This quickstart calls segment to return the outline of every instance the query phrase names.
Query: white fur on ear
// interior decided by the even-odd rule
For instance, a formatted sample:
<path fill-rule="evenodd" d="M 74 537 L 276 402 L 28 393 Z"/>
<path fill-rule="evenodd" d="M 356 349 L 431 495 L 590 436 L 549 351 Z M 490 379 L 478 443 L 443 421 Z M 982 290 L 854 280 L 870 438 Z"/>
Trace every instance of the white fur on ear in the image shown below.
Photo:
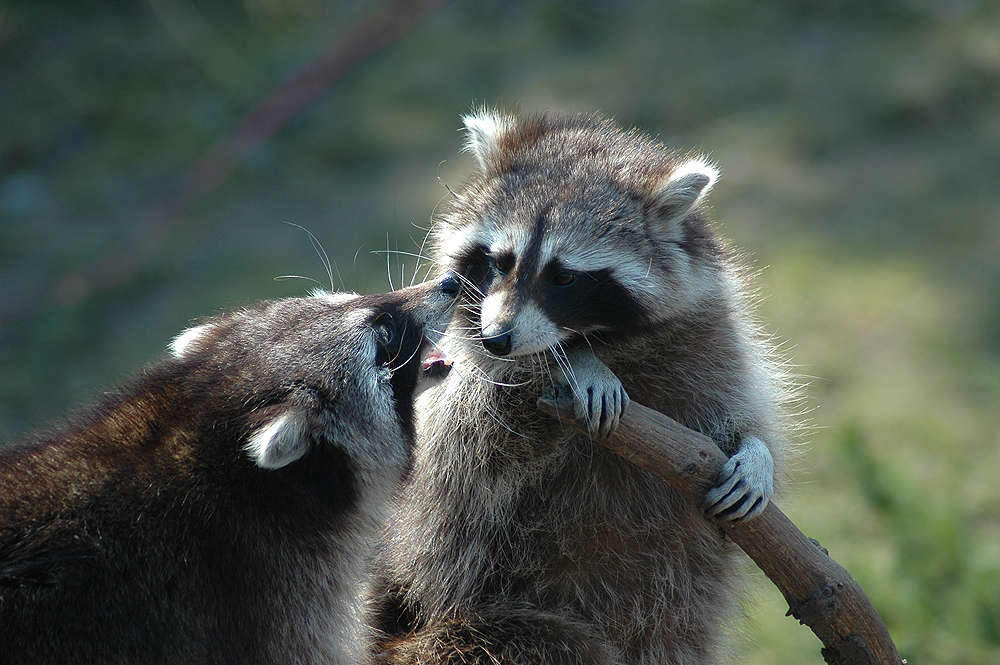
<path fill-rule="evenodd" d="M 195 342 L 211 329 L 212 324 L 204 324 L 187 329 L 176 336 L 168 346 L 168 351 L 176 358 L 182 358 Z"/>
<path fill-rule="evenodd" d="M 512 120 L 490 111 L 484 109 L 475 114 L 462 117 L 467 133 L 466 142 L 462 150 L 474 155 L 483 171 L 489 171 L 491 163 L 497 154 L 497 147 L 499 136 L 509 130 L 512 124 Z"/>
<path fill-rule="evenodd" d="M 317 288 L 310 291 L 310 296 L 317 299 L 327 300 L 332 304 L 337 305 L 354 299 L 360 297 L 359 294 L 352 292 L 332 292 L 321 288 Z"/>
<path fill-rule="evenodd" d="M 284 413 L 255 433 L 244 447 L 251 459 L 262 469 L 279 469 L 303 457 L 308 451 L 310 443 L 305 420 L 301 415 L 293 413 Z"/>
<path fill-rule="evenodd" d="M 682 218 L 696 206 L 710 191 L 719 177 L 718 171 L 706 162 L 701 160 L 692 160 L 683 164 L 670 175 L 653 194 L 660 204 L 660 212 L 664 220 Z"/>

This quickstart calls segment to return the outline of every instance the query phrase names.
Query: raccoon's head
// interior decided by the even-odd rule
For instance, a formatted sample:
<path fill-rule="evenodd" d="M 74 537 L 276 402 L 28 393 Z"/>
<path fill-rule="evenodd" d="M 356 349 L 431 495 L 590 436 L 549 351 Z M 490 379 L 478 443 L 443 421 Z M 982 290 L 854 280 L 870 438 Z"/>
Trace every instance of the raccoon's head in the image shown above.
<path fill-rule="evenodd" d="M 589 336 L 602 338 L 638 334 L 704 306 L 718 294 L 723 248 L 702 212 L 702 202 L 719 175 L 704 159 L 681 157 L 634 130 L 627 132 L 596 116 L 535 117 L 523 120 L 485 112 L 464 119 L 468 135 L 466 150 L 475 156 L 481 169 L 458 195 L 431 235 L 442 267 L 463 276 L 472 316 L 468 326 L 477 328 L 485 350 L 500 357 L 533 354 Z"/>
<path fill-rule="evenodd" d="M 171 346 L 171 353 L 186 372 L 188 391 L 199 398 L 198 410 L 214 432 L 233 432 L 233 443 L 257 466 L 266 470 L 280 470 L 300 462 L 310 465 L 334 457 L 360 473 L 402 472 L 408 459 L 413 427 L 413 399 L 416 392 L 441 374 L 442 357 L 433 351 L 433 343 L 446 326 L 458 288 L 456 279 L 446 274 L 439 281 L 380 295 L 364 296 L 318 292 L 309 297 L 268 301 L 230 315 L 216 317 L 179 335 Z"/>

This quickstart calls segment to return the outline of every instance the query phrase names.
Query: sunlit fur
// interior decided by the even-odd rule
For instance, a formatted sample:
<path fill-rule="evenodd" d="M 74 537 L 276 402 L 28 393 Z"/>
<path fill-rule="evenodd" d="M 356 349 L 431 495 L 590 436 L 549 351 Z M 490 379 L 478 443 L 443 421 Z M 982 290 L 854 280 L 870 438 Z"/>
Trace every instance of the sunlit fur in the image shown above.
<path fill-rule="evenodd" d="M 248 665 L 353 665 L 368 660 L 360 607 L 368 589 L 371 545 L 385 518 L 388 500 L 410 465 L 412 446 L 412 397 L 423 379 L 420 354 L 443 331 L 456 294 L 430 283 L 389 294 L 362 297 L 324 294 L 266 302 L 208 320 L 175 338 L 170 357 L 142 369 L 132 381 L 54 429 L 0 446 L 0 654 L 2 662 L 48 665 L 75 663 L 244 663 Z"/>
<path fill-rule="evenodd" d="M 674 153 L 637 131 L 625 131 L 595 116 L 539 116 L 520 119 L 484 111 L 466 120 L 469 150 L 480 168 L 454 197 L 429 234 L 429 254 L 439 268 L 465 275 L 463 301 L 444 341 L 456 365 L 448 379 L 418 399 L 416 463 L 397 500 L 378 559 L 382 590 L 372 603 L 372 622 L 381 633 L 381 657 L 393 663 L 596 663 L 693 664 L 715 662 L 726 653 L 724 634 L 735 607 L 737 553 L 713 521 L 662 481 L 537 411 L 536 400 L 555 378 L 574 384 L 620 379 L 631 398 L 710 436 L 729 454 L 740 454 L 746 440 L 745 462 L 757 470 L 747 478 L 769 492 L 771 479 L 755 472 L 783 462 L 787 381 L 752 317 L 750 277 L 707 219 L 703 200 L 718 174 L 704 159 Z M 553 284 L 559 268 L 588 272 L 587 296 L 567 300 Z M 512 334 L 511 352 L 498 356 L 484 350 L 482 335 Z M 487 333 L 482 325 L 502 322 Z"/>

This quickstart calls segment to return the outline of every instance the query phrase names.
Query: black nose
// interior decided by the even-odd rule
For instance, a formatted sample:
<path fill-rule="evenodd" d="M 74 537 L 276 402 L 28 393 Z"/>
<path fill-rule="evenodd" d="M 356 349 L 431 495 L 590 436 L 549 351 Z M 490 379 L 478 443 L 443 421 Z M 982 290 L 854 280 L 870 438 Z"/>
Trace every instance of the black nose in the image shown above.
<path fill-rule="evenodd" d="M 442 293 L 452 298 L 456 297 L 459 293 L 461 285 L 457 277 L 453 273 L 449 272 L 443 275 L 439 279 L 438 285 Z"/>
<path fill-rule="evenodd" d="M 494 355 L 501 356 L 505 356 L 509 354 L 511 350 L 512 337 L 509 333 L 489 337 L 484 337 L 482 340 L 483 345 L 486 350 Z"/>

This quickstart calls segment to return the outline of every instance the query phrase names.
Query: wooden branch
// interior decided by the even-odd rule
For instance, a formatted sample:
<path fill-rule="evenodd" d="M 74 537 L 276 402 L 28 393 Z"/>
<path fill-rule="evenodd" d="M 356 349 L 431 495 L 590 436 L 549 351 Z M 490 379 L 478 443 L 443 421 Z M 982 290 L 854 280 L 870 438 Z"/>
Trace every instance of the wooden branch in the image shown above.
<path fill-rule="evenodd" d="M 883 622 L 861 587 L 845 569 L 834 561 L 817 542 L 807 537 L 771 502 L 761 515 L 747 522 L 716 521 L 718 525 L 745 551 L 782 593 L 789 605 L 789 614 L 809 626 L 825 646 L 821 653 L 829 665 L 899 665 L 903 663 Z M 707 491 L 715 485 L 727 457 L 712 440 L 647 407 L 631 401 L 613 437 L 600 443 L 631 462 L 660 476 L 696 505 L 700 505 Z M 541 410 L 576 428 L 571 399 L 555 401 L 544 398 L 538 401 Z"/>

